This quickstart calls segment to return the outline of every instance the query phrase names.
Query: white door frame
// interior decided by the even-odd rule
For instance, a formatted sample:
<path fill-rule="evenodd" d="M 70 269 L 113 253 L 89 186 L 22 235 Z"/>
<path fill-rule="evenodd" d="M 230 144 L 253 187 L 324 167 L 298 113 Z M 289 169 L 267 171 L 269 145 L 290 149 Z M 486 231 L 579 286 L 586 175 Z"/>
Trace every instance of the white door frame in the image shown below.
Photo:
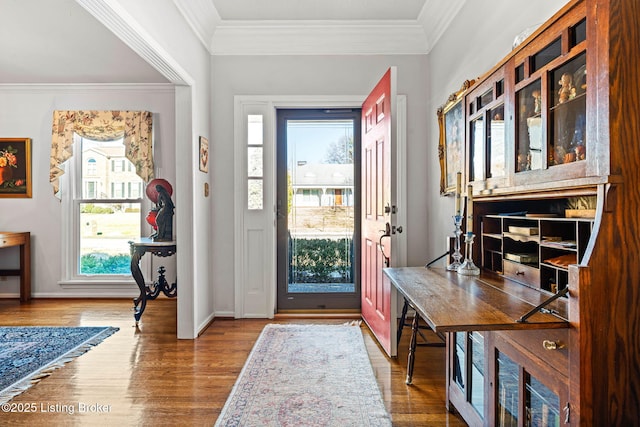
<path fill-rule="evenodd" d="M 234 318 L 273 318 L 276 308 L 277 278 L 276 251 L 276 110 L 286 108 L 360 108 L 366 95 L 342 96 L 270 96 L 266 95 L 252 96 L 239 95 L 234 97 L 234 208 L 236 213 L 234 227 L 234 301 Z M 250 113 L 263 115 L 263 158 L 264 164 L 263 187 L 263 209 L 258 212 L 247 210 L 247 163 L 246 159 L 247 147 L 247 117 Z M 397 116 L 397 209 L 397 224 L 406 227 L 407 222 L 406 201 L 406 95 L 398 95 Z M 405 266 L 407 257 L 406 250 L 407 246 L 406 233 L 393 235 L 392 266 Z M 247 239 L 253 239 L 249 244 Z"/>

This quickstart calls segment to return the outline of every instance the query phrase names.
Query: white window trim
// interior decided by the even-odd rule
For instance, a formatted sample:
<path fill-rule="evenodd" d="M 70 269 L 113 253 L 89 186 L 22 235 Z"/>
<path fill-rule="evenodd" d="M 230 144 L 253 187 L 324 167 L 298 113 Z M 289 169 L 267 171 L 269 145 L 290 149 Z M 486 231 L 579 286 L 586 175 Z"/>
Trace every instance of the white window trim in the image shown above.
<path fill-rule="evenodd" d="M 276 310 L 277 277 L 276 260 L 276 194 L 275 190 L 276 176 L 276 108 L 360 108 L 366 96 L 251 96 L 239 95 L 234 97 L 234 157 L 235 175 L 234 179 L 235 197 L 234 206 L 235 210 L 234 261 L 234 318 L 273 318 Z M 264 207 L 261 211 L 261 218 L 247 217 L 246 200 L 246 164 L 247 118 L 249 114 L 263 114 L 264 150 Z M 397 95 L 397 184 L 398 224 L 407 224 L 406 210 L 406 95 Z M 258 289 L 250 287 L 251 279 L 247 277 L 248 250 L 246 242 L 247 224 L 248 219 L 254 224 L 262 223 L 266 238 L 262 270 L 264 279 L 263 288 Z M 406 233 L 394 235 L 393 265 L 406 266 L 407 248 Z M 259 212 L 253 211 L 252 216 Z"/>
<path fill-rule="evenodd" d="M 61 257 L 61 279 L 57 282 L 62 288 L 81 289 L 92 289 L 91 296 L 99 297 L 112 296 L 137 296 L 139 291 L 135 282 L 132 277 L 124 275 L 78 275 L 76 271 L 75 259 L 79 251 L 78 245 L 80 240 L 79 229 L 73 225 L 80 221 L 77 217 L 79 213 L 73 196 L 78 190 L 82 191 L 82 182 L 80 174 L 74 172 L 82 170 L 82 156 L 79 150 L 74 150 L 76 154 L 61 166 L 66 170 L 60 179 L 61 212 L 63 220 L 61 230 L 61 253 L 66 255 Z M 147 256 L 141 260 L 141 267 L 144 277 L 151 277 L 151 263 Z M 143 217 L 142 212 L 147 212 L 150 208 L 150 202 L 142 197 L 141 206 L 141 230 L 144 230 Z M 74 146 L 78 143 L 80 138 L 74 135 Z M 128 288 L 132 291 L 123 295 L 124 288 Z M 87 296 L 83 292 L 82 296 Z"/>

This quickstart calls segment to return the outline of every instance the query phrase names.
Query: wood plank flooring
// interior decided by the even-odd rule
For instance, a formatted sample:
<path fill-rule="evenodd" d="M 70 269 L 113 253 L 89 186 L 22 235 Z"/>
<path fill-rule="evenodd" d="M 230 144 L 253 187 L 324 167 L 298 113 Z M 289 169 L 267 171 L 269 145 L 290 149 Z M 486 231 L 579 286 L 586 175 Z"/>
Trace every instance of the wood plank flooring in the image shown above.
<path fill-rule="evenodd" d="M 118 332 L 12 400 L 16 408 L 23 406 L 23 412 L 0 412 L 0 425 L 25 426 L 157 426 L 161 425 L 212 426 L 217 418 L 255 341 L 266 323 L 343 323 L 346 319 L 302 319 L 278 318 L 274 320 L 252 319 L 235 320 L 218 318 L 197 340 L 176 340 L 176 300 L 160 299 L 149 302 L 138 329 L 134 324 L 131 300 L 75 300 L 37 299 L 21 304 L 16 300 L 0 300 L 0 326 L 115 326 L 121 328 Z M 365 341 L 375 373 L 394 426 L 466 426 L 459 416 L 445 411 L 444 348 L 419 347 L 417 353 L 413 386 L 405 385 L 409 329 L 405 329 L 400 347 L 398 359 L 387 359 L 366 327 L 362 326 Z M 34 412 L 25 412 L 28 407 L 35 408 Z M 80 404 L 85 405 L 85 411 L 79 411 Z"/>

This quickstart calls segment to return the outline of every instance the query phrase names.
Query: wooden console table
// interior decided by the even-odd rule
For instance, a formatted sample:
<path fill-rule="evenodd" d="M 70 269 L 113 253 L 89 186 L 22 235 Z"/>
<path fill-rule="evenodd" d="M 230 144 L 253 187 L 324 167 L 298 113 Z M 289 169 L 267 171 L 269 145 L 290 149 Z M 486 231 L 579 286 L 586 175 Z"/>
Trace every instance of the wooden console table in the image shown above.
<path fill-rule="evenodd" d="M 539 292 L 501 278 L 496 275 L 465 276 L 440 268 L 404 267 L 383 269 L 392 284 L 416 313 L 412 325 L 412 333 L 408 359 L 406 384 L 411 384 L 412 380 L 415 351 L 420 318 L 424 320 L 433 331 L 439 334 L 447 332 L 473 331 L 547 329 L 568 328 L 566 302 L 556 300 L 547 307 L 558 315 L 537 312 L 524 321 L 517 321 L 547 298 Z"/>
<path fill-rule="evenodd" d="M 20 302 L 26 302 L 31 300 L 31 263 L 30 236 L 30 232 L 0 232 L 0 248 L 16 246 L 20 246 L 20 269 L 0 269 L 0 276 L 20 276 Z"/>
<path fill-rule="evenodd" d="M 139 265 L 140 261 L 144 254 L 148 252 L 159 257 L 167 257 L 176 253 L 176 241 L 164 242 L 155 242 L 149 239 L 143 239 L 139 242 L 129 242 L 130 246 L 131 260 L 131 272 L 134 279 L 140 290 L 140 295 L 134 299 L 134 317 L 137 325 L 146 307 L 147 300 L 153 300 L 157 298 L 161 292 L 168 297 L 173 298 L 177 296 L 177 281 L 172 284 L 168 283 L 165 277 L 165 268 L 162 266 L 158 268 L 159 278 L 147 286 Z"/>

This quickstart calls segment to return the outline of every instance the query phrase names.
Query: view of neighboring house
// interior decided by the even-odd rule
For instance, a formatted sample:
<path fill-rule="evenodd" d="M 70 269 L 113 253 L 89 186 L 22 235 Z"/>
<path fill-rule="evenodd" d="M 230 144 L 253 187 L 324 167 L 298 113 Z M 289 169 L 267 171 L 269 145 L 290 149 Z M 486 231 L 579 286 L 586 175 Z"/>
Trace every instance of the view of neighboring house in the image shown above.
<path fill-rule="evenodd" d="M 142 197 L 142 182 L 135 172 L 135 168 L 124 155 L 124 146 L 91 147 L 83 149 L 83 198 L 88 199 L 138 199 Z"/>
<path fill-rule="evenodd" d="M 299 207 L 354 206 L 353 192 L 354 186 L 354 164 L 330 164 L 308 163 L 300 160 L 290 172 L 293 195 L 293 205 Z"/>

